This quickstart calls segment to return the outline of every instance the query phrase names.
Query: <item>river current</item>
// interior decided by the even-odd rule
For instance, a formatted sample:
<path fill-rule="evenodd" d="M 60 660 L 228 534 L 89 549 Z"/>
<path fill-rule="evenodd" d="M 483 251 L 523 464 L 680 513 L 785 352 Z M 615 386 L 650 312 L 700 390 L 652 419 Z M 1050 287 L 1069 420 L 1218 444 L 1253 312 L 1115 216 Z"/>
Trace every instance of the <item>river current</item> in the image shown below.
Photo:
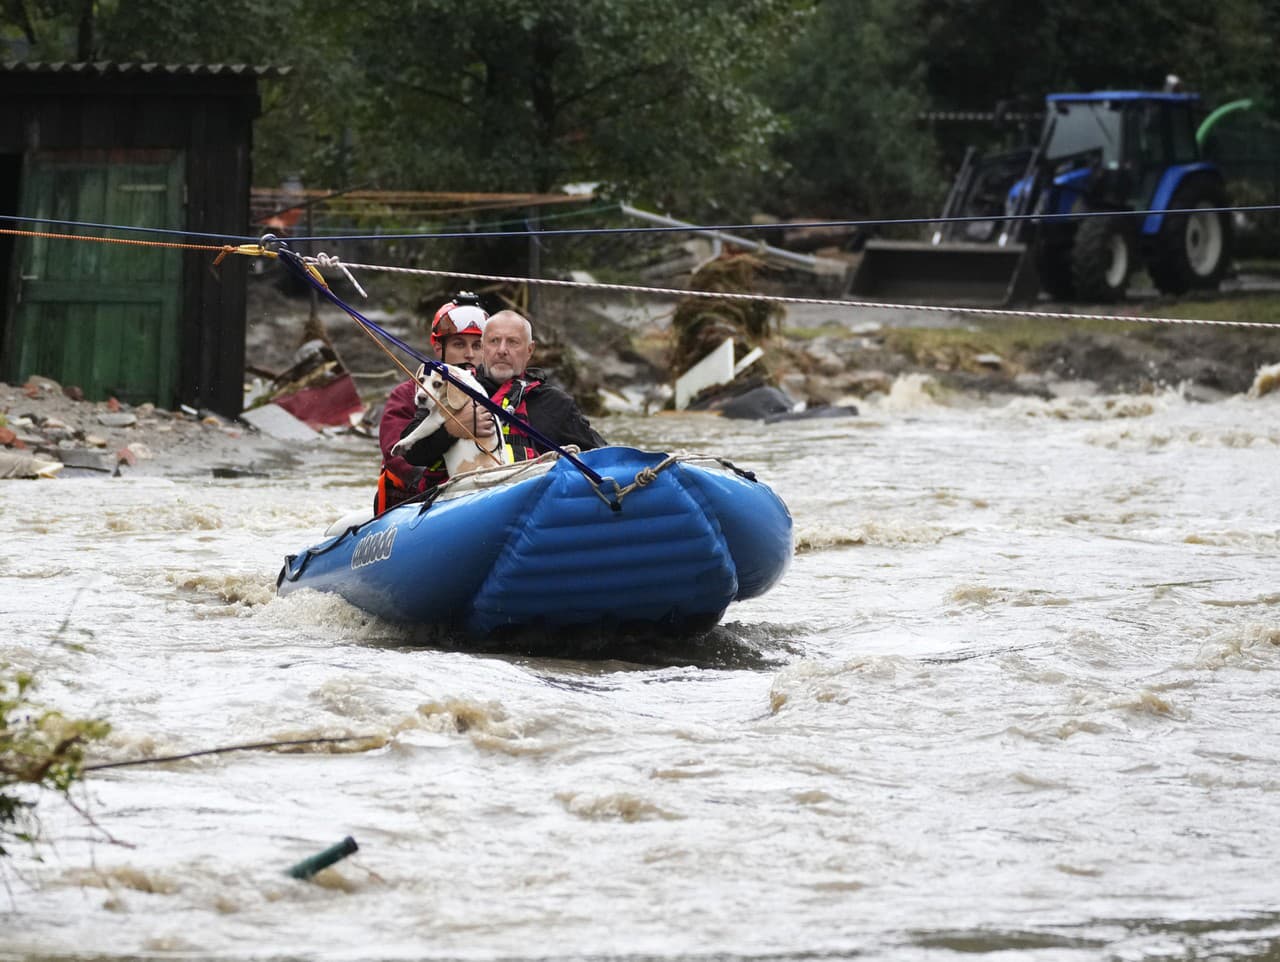
<path fill-rule="evenodd" d="M 301 450 L 299 464 L 263 477 L 220 479 L 197 463 L 184 476 L 0 483 L 0 661 L 36 673 L 38 702 L 114 726 L 90 761 L 116 761 L 256 742 L 356 735 L 363 741 L 247 751 L 89 773 L 72 794 L 83 815 L 47 796 L 39 805 L 44 841 L 0 861 L 0 959 L 755 959 L 1229 959 L 1280 953 L 1280 495 L 1280 395 L 1193 404 L 1175 392 L 1145 396 L 935 402 L 910 378 L 855 418 L 759 425 L 697 415 L 599 420 L 612 442 L 719 454 L 753 470 L 785 499 L 795 517 L 797 554 L 782 582 L 764 597 L 732 607 L 719 629 L 697 644 L 622 645 L 603 660 L 562 660 L 413 646 L 403 630 L 310 591 L 277 600 L 273 584 L 283 556 L 316 541 L 331 518 L 368 503 L 377 454 L 371 441 L 339 437 Z M 285 869 L 350 834 L 360 851 L 306 883 L 287 878 Z"/>

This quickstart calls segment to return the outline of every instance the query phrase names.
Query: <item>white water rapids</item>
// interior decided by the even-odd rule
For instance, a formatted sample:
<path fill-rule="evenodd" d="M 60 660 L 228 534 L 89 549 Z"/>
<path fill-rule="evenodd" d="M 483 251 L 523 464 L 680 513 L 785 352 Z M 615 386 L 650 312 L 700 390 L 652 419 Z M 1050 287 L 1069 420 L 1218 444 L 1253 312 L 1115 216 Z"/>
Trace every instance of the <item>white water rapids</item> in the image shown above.
<path fill-rule="evenodd" d="M 377 455 L 371 442 L 348 438 L 314 445 L 298 467 L 263 478 L 219 480 L 197 464 L 183 477 L 0 483 L 0 661 L 36 673 L 38 702 L 114 726 L 91 760 L 121 760 L 269 740 L 362 734 L 368 741 L 279 751 L 247 751 L 89 774 L 73 795 L 97 827 L 49 796 L 39 802 L 45 841 L 0 861 L 0 959 L 290 959 L 869 958 L 902 961 L 982 958 L 1049 960 L 1238 958 L 1280 949 L 1280 710 L 1280 395 L 1197 404 L 1169 395 L 937 404 L 908 380 L 858 418 L 763 425 L 696 416 L 604 419 L 598 426 L 616 443 L 719 454 L 759 473 L 791 506 L 799 551 L 784 581 L 765 597 L 735 607 L 709 640 L 595 662 L 504 657 L 408 646 L 403 631 L 310 591 L 276 600 L 273 585 L 282 557 L 318 540 L 328 520 L 369 501 Z M 308 883 L 285 877 L 286 868 L 351 834 L 361 850 Z"/>

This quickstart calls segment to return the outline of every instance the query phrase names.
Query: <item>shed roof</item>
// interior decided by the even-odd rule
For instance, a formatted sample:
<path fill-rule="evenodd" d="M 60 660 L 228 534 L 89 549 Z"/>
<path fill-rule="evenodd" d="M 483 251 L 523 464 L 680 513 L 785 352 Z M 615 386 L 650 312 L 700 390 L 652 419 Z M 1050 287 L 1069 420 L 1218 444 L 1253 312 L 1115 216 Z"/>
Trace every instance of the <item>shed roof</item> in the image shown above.
<path fill-rule="evenodd" d="M 280 78 L 292 72 L 292 68 L 287 66 L 236 64 L 165 64 L 154 62 L 125 62 L 103 61 L 83 62 L 49 61 L 0 61 L 0 74 L 51 74 L 97 76 L 132 76 L 155 75 L 159 76 L 244 77 L 263 79 Z"/>

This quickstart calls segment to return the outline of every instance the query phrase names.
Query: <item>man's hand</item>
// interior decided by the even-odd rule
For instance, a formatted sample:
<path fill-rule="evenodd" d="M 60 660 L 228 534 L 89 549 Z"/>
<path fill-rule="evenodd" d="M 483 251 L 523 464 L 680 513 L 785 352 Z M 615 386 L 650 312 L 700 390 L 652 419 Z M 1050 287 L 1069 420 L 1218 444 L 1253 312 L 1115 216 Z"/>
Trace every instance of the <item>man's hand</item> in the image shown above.
<path fill-rule="evenodd" d="M 450 436 L 458 438 L 483 438 L 493 436 L 497 430 L 493 416 L 489 411 L 477 409 L 474 401 L 469 401 L 457 411 L 453 412 L 454 416 L 445 418 L 445 430 Z"/>

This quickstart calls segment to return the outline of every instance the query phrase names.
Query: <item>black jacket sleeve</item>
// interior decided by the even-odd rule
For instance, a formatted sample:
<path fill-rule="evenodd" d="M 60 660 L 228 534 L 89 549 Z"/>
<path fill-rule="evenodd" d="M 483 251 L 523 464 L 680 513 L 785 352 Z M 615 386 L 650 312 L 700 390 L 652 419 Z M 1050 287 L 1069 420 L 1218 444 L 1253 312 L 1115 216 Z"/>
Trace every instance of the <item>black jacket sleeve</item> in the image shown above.
<path fill-rule="evenodd" d="M 576 445 L 581 450 L 588 450 L 604 446 L 608 443 L 595 431 L 572 397 L 561 389 L 543 383 L 527 395 L 527 410 L 531 426 L 552 441 L 561 446 Z"/>

